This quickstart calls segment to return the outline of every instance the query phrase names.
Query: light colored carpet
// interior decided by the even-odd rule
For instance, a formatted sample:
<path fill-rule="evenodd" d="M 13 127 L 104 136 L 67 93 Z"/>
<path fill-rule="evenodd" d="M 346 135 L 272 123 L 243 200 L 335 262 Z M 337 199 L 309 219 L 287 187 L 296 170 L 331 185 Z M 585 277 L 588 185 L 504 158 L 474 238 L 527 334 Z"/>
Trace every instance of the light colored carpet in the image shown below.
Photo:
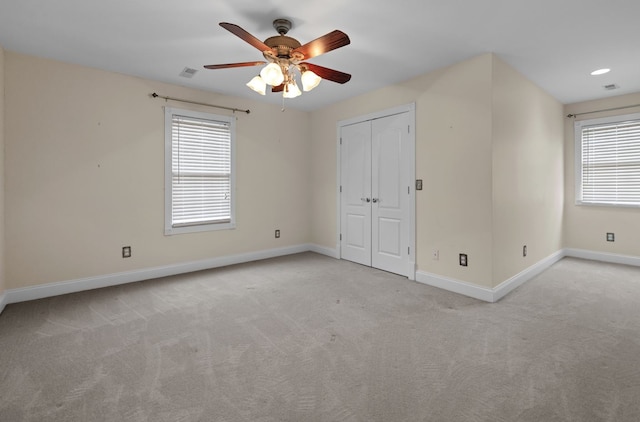
<path fill-rule="evenodd" d="M 640 269 L 566 258 L 493 305 L 419 284 L 391 274 L 310 253 L 6 306 L 0 318 L 0 421 L 514 421 L 640 421 Z"/>

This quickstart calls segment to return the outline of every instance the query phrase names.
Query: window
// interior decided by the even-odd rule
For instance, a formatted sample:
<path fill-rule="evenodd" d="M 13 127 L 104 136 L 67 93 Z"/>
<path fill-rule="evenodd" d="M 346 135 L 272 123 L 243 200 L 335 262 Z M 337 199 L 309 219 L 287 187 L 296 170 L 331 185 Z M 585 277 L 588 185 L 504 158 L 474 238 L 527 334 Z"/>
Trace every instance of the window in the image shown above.
<path fill-rule="evenodd" d="M 576 154 L 576 203 L 590 205 L 640 206 L 640 113 L 636 114 L 575 122 Z"/>
<path fill-rule="evenodd" d="M 235 224 L 234 213 L 234 152 L 235 120 L 230 117 L 165 107 L 165 235 L 193 232 L 233 228 Z"/>

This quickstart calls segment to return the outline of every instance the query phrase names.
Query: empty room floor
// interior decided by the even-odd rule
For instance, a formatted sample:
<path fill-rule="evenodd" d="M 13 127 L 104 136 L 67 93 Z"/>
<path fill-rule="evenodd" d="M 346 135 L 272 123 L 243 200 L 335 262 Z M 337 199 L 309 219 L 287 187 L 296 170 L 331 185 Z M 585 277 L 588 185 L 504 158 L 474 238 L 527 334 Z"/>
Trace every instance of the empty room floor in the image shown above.
<path fill-rule="evenodd" d="M 494 305 L 417 283 L 389 273 L 311 253 L 285 257 L 9 305 L 0 317 L 0 421 L 639 421 L 640 416 L 640 268 L 565 258 Z"/>

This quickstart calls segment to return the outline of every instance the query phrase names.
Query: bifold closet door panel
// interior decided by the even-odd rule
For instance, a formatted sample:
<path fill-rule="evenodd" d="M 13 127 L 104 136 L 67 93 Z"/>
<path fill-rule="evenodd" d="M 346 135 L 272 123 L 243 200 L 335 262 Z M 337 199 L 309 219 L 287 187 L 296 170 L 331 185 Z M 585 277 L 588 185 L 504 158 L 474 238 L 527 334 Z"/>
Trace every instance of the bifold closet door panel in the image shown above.
<path fill-rule="evenodd" d="M 371 122 L 363 122 L 343 127 L 341 131 L 341 201 L 341 254 L 342 258 L 365 265 L 371 266 L 371 126 Z"/>

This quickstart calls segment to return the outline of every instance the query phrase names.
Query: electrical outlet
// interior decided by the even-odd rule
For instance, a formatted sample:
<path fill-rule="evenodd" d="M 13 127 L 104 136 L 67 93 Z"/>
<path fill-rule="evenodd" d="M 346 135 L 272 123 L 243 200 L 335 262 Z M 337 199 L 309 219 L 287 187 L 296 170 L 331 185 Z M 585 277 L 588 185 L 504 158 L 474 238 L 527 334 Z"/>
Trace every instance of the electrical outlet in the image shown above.
<path fill-rule="evenodd" d="M 609 242 L 614 242 L 615 240 L 615 234 L 613 233 L 607 233 L 606 236 L 606 240 Z"/>
<path fill-rule="evenodd" d="M 131 256 L 131 246 L 125 246 L 123 247 L 122 248 L 122 257 L 125 258 L 130 258 Z"/>
<path fill-rule="evenodd" d="M 463 253 L 459 254 L 459 262 L 460 266 L 468 266 L 468 259 L 467 254 L 461 254 Z"/>
<path fill-rule="evenodd" d="M 281 230 L 277 229 L 275 231 L 275 238 L 280 238 L 280 231 Z"/>
<path fill-rule="evenodd" d="M 527 256 L 527 246 L 525 245 L 524 244 L 522 252 L 524 258 L 525 257 Z"/>
<path fill-rule="evenodd" d="M 423 186 L 423 180 L 421 179 L 417 179 L 416 182 L 416 190 L 422 190 Z"/>
<path fill-rule="evenodd" d="M 436 249 L 432 251 L 432 259 L 437 261 L 438 259 L 439 261 L 439 250 Z"/>

